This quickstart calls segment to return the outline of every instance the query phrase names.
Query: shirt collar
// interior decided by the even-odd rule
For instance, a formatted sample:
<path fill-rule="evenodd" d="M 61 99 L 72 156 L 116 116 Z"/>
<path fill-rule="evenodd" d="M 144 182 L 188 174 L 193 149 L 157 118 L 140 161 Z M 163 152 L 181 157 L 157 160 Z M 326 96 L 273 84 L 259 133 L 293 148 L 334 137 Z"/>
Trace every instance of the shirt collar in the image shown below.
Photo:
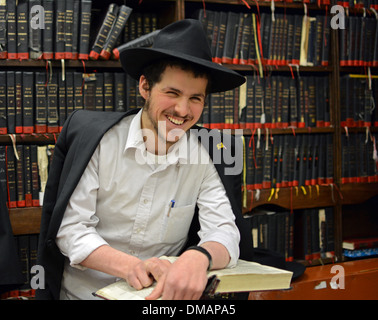
<path fill-rule="evenodd" d="M 141 153 L 145 155 L 146 151 L 142 133 L 141 122 L 141 117 L 143 109 L 141 109 L 133 118 L 130 124 L 127 140 L 125 146 L 124 152 L 130 149 L 138 149 Z M 171 147 L 167 155 L 167 159 L 169 164 L 174 164 L 179 163 L 183 164 L 188 163 L 188 153 L 190 134 L 186 133 Z"/>

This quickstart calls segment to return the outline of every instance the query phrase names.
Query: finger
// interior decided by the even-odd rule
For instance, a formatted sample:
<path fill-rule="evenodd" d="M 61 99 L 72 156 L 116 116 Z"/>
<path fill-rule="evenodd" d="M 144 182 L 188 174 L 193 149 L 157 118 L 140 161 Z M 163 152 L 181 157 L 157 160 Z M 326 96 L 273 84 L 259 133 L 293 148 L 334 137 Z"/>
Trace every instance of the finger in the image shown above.
<path fill-rule="evenodd" d="M 165 281 L 165 277 L 164 274 L 158 282 L 157 282 L 156 286 L 152 292 L 146 297 L 144 298 L 147 300 L 155 300 L 161 297 L 163 292 Z"/>

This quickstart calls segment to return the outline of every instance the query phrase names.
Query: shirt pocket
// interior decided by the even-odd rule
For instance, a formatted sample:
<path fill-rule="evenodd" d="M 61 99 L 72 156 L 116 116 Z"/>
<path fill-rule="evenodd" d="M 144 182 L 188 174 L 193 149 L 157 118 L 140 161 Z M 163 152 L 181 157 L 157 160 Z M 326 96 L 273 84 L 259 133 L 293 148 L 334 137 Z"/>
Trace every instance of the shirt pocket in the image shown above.
<path fill-rule="evenodd" d="M 161 241 L 164 243 L 169 243 L 174 244 L 187 237 L 187 236 L 191 223 L 194 213 L 195 207 L 195 203 L 190 205 L 181 207 L 174 207 L 166 211 L 163 222 L 161 236 Z M 167 215 L 169 211 L 169 216 Z"/>

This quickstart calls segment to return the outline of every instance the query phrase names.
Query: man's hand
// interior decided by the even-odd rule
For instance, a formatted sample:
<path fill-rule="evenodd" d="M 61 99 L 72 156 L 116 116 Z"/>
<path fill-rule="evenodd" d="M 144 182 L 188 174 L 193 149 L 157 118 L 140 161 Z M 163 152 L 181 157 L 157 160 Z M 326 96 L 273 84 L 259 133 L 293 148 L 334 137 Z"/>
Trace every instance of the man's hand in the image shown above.
<path fill-rule="evenodd" d="M 159 259 L 159 258 L 154 257 L 148 259 L 144 261 L 141 261 L 134 266 L 128 273 L 125 280 L 129 283 L 128 284 L 138 290 L 147 287 L 151 286 L 154 281 L 159 281 L 164 274 L 166 274 L 171 264 L 168 260 Z"/>
<path fill-rule="evenodd" d="M 159 276 L 159 280 L 152 271 L 153 277 L 158 280 L 156 287 L 150 295 L 145 299 L 150 300 L 158 299 L 160 296 L 164 300 L 198 300 L 201 296 L 207 284 L 207 270 L 209 262 L 207 257 L 201 252 L 191 250 L 183 253 L 174 263 L 170 265 L 166 272 Z"/>

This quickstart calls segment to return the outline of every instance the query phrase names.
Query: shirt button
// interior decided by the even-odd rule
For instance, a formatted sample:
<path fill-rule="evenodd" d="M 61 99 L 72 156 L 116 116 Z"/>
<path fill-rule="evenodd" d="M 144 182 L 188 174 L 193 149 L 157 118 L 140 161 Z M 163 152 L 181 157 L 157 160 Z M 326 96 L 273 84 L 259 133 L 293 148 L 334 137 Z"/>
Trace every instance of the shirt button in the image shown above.
<path fill-rule="evenodd" d="M 143 202 L 145 204 L 149 203 L 148 202 L 148 199 L 144 199 Z"/>

